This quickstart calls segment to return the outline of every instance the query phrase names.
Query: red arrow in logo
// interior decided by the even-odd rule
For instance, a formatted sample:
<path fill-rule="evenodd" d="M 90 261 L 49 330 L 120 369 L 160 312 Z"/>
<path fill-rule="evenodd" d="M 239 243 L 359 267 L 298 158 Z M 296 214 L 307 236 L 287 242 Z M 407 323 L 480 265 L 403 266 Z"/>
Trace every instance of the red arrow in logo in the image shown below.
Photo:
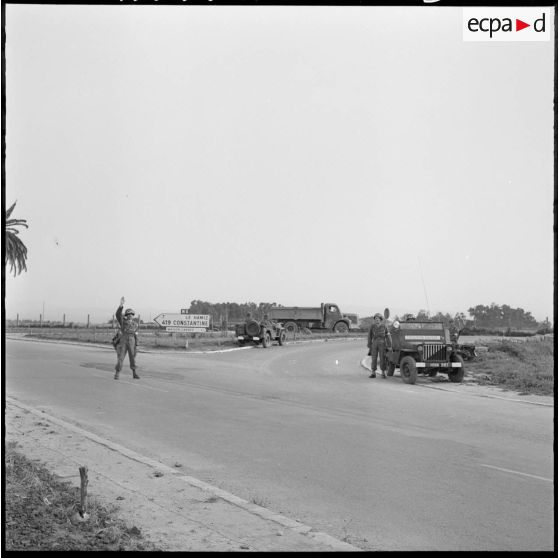
<path fill-rule="evenodd" d="M 519 31 L 526 28 L 530 26 L 531 25 L 522 21 L 523 20 L 516 19 L 516 31 Z"/>

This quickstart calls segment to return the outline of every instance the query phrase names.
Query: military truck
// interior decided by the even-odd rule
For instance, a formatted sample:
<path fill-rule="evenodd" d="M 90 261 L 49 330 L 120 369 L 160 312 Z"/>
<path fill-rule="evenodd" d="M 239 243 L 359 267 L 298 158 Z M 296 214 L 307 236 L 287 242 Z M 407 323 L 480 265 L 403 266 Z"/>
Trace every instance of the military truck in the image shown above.
<path fill-rule="evenodd" d="M 450 332 L 443 322 L 412 321 L 395 321 L 390 328 L 390 338 L 388 342 L 386 354 L 387 362 L 387 376 L 393 376 L 396 366 L 400 369 L 401 378 L 405 383 L 414 384 L 419 373 L 434 377 L 440 372 L 447 374 L 450 381 L 457 383 L 462 382 L 464 375 L 464 359 L 456 350 L 450 339 Z"/>
<path fill-rule="evenodd" d="M 287 333 L 296 333 L 299 329 L 306 328 L 313 330 L 327 330 L 339 333 L 345 333 L 349 331 L 352 322 L 342 314 L 337 304 L 331 303 L 321 303 L 320 307 L 274 307 L 270 309 L 269 314 L 272 319 L 282 322 Z"/>
<path fill-rule="evenodd" d="M 358 314 L 354 313 L 346 313 L 342 315 L 349 320 L 350 324 L 350 329 L 359 329 L 360 327 L 360 322 Z"/>
<path fill-rule="evenodd" d="M 252 343 L 256 345 L 260 344 L 265 348 L 269 347 L 274 340 L 281 346 L 285 344 L 286 340 L 286 332 L 281 323 L 278 323 L 271 320 L 264 320 L 261 323 L 255 320 L 248 320 L 235 326 L 235 333 L 238 345 L 243 346 L 247 343 Z"/>

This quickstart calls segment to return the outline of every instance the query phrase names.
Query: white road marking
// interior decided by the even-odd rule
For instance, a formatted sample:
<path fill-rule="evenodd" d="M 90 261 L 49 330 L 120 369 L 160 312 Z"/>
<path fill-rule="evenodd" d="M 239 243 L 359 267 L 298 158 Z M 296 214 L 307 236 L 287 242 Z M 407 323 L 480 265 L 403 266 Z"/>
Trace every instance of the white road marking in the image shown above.
<path fill-rule="evenodd" d="M 481 466 L 509 473 L 525 476 L 536 479 L 551 482 L 553 482 L 553 479 L 543 477 L 539 476 L 512 470 L 507 469 L 486 464 L 481 464 Z"/>

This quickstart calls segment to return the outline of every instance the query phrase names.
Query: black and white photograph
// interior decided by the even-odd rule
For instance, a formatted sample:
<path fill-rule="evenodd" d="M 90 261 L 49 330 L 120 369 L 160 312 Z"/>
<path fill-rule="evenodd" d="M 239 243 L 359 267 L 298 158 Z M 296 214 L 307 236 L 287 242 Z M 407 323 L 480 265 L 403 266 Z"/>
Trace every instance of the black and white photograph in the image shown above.
<path fill-rule="evenodd" d="M 463 3 L 425 0 L 400 4 L 121 0 L 60 2 L 2 1 L 2 75 L 3 331 L 2 338 L 4 551 L 285 552 L 554 551 L 554 351 L 556 230 L 555 2 Z"/>

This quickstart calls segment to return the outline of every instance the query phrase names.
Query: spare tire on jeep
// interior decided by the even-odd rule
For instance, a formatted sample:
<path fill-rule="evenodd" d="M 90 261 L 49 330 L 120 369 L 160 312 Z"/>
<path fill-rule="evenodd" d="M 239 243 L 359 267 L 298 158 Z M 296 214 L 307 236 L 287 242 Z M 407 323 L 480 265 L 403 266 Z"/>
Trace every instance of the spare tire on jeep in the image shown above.
<path fill-rule="evenodd" d="M 260 332 L 260 325 L 257 321 L 253 320 L 248 320 L 245 325 L 246 334 L 252 336 L 258 336 Z"/>

